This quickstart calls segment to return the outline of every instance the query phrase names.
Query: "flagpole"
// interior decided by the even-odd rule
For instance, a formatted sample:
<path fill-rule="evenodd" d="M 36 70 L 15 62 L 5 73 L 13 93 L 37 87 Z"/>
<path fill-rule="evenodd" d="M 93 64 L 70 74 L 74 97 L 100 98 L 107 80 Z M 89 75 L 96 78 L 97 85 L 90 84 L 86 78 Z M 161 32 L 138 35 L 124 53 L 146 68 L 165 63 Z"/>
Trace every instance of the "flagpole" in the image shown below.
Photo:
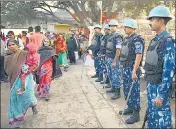
<path fill-rule="evenodd" d="M 100 12 L 101 10 L 100 17 L 100 24 L 102 27 L 102 1 L 100 1 L 101 5 L 100 6 Z"/>

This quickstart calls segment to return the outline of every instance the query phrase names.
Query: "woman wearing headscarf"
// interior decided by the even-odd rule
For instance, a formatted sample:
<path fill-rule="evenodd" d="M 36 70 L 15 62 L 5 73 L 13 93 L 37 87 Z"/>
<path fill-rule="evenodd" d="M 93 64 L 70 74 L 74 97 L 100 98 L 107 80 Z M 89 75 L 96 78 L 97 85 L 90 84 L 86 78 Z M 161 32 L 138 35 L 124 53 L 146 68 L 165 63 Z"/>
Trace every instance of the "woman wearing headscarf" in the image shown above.
<path fill-rule="evenodd" d="M 28 51 L 21 50 L 19 49 L 19 45 L 17 41 L 13 39 L 10 39 L 7 43 L 7 48 L 8 48 L 7 52 L 5 56 L 5 71 L 9 78 L 11 88 L 10 91 L 10 99 L 8 112 L 9 122 L 10 125 L 13 125 L 15 123 L 18 128 L 23 120 L 24 122 L 24 117 L 26 112 L 29 107 L 32 107 L 33 114 L 36 114 L 37 112 L 36 108 L 37 102 L 37 100 L 34 94 L 34 89 L 35 83 L 33 79 L 32 70 L 36 68 L 34 67 L 29 70 L 28 69 L 25 65 L 26 60 L 29 53 Z M 17 91 L 21 88 L 22 82 L 22 78 L 21 80 L 20 75 L 24 73 L 24 71 L 28 71 L 26 74 L 25 81 L 25 93 L 23 94 L 17 94 Z"/>
<path fill-rule="evenodd" d="M 54 42 L 56 50 L 56 54 L 58 55 L 58 61 L 60 65 L 64 67 L 64 71 L 67 71 L 68 65 L 67 56 L 67 52 L 66 54 L 67 48 L 66 41 L 64 39 L 62 34 L 59 34 L 58 36 L 57 34 Z"/>
<path fill-rule="evenodd" d="M 49 99 L 49 91 L 51 86 L 51 82 L 54 78 L 58 78 L 58 77 L 62 76 L 62 73 L 57 62 L 57 55 L 54 48 L 50 46 L 50 42 L 49 39 L 45 38 L 44 39 L 43 45 L 38 51 L 38 52 L 40 55 L 40 63 L 38 71 L 39 79 L 39 83 L 37 91 L 38 91 L 40 99 L 41 98 L 45 98 L 46 101 L 50 100 Z"/>

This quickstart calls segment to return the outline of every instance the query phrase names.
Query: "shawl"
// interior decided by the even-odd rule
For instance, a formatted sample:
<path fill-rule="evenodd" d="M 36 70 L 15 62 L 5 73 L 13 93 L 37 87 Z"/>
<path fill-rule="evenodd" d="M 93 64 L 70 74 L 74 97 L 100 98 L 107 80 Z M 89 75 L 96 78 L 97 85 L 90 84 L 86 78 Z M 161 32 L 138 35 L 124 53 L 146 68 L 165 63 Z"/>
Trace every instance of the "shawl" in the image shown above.
<path fill-rule="evenodd" d="M 40 62 L 39 69 L 40 69 L 43 63 L 50 58 L 54 56 L 58 56 L 57 55 L 55 51 L 56 50 L 51 47 L 45 46 L 41 47 L 38 51 L 38 52 L 40 55 Z M 53 58 L 53 64 L 52 69 L 53 67 L 52 79 L 57 78 L 61 76 L 62 76 L 62 72 L 59 66 L 58 62 L 56 58 Z"/>
<path fill-rule="evenodd" d="M 55 42 L 56 53 L 58 54 L 62 52 L 65 52 L 67 49 L 66 41 L 62 38 L 59 37 L 57 38 L 56 39 L 54 42 Z"/>
<path fill-rule="evenodd" d="M 10 85 L 12 86 L 16 79 L 19 74 L 20 74 L 22 66 L 23 65 L 25 64 L 27 55 L 28 55 L 28 52 L 23 50 L 19 50 L 15 53 L 13 53 L 9 51 L 6 52 L 5 57 L 4 69 L 6 74 L 8 75 L 10 81 Z"/>
<path fill-rule="evenodd" d="M 45 61 L 52 57 L 57 55 L 54 48 L 47 46 L 41 46 L 43 47 L 39 48 L 38 52 L 40 55 L 40 62 L 39 69 Z"/>

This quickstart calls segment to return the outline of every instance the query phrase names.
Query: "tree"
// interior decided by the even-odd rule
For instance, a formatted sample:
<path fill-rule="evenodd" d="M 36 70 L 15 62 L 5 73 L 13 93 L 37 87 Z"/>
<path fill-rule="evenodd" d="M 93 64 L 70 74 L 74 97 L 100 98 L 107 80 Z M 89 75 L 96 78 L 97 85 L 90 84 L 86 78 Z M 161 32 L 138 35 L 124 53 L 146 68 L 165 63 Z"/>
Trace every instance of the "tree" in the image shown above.
<path fill-rule="evenodd" d="M 61 0 L 59 1 L 32 1 L 10 2 L 3 2 L 5 9 L 3 10 L 6 10 L 2 16 L 6 19 L 14 22 L 21 23 L 19 22 L 24 23 L 24 21 L 27 21 L 35 17 L 40 18 L 45 18 L 47 17 L 59 23 L 74 24 L 67 21 L 66 21 L 61 17 L 55 14 L 55 9 L 67 11 L 66 12 L 70 15 L 71 15 L 78 26 L 86 26 L 93 25 L 96 23 L 100 23 L 101 17 L 101 11 L 105 12 L 106 18 L 112 18 L 118 16 L 119 12 L 123 12 L 124 13 L 126 17 L 130 17 L 136 19 L 139 15 L 143 14 L 147 14 L 147 16 L 149 12 L 153 7 L 162 3 L 170 7 L 171 6 L 175 7 L 175 4 L 170 5 L 170 2 L 155 1 L 151 0 L 143 1 L 145 0 L 137 1 L 127 1 L 113 0 L 109 0 L 95 1 L 97 0 L 88 1 L 84 0 L 80 1 L 65 1 Z"/>
<path fill-rule="evenodd" d="M 47 3 L 48 2 L 42 1 L 38 2 L 34 8 L 41 8 L 50 13 L 53 15 L 52 9 L 55 8 L 55 9 L 59 9 L 67 11 L 75 20 L 78 24 L 83 26 L 92 25 L 96 22 L 96 23 L 100 23 L 101 9 L 106 12 L 106 17 L 109 18 L 115 17 L 121 11 L 122 11 L 126 14 L 125 15 L 135 19 L 141 14 L 148 14 L 149 12 L 154 6 L 162 4 L 162 3 L 166 5 L 166 6 L 170 6 L 170 3 L 165 1 L 155 1 L 151 0 L 143 1 L 145 0 L 137 1 L 128 1 L 112 0 L 92 1 L 88 1 L 84 0 L 80 1 L 65 1 L 61 0 L 63 1 L 55 1 Z M 102 2 L 102 7 L 100 3 L 100 2 Z M 174 7 L 175 7 L 174 3 L 173 6 Z M 55 16 L 53 17 L 57 17 L 59 16 Z"/>
<path fill-rule="evenodd" d="M 10 25 L 19 24 L 24 25 L 31 21 L 32 19 L 36 19 L 37 17 L 38 12 L 37 14 L 37 12 L 31 9 L 31 5 L 26 4 L 26 2 L 24 1 L 19 2 L 13 1 L 4 1 L 2 2 L 1 3 L 1 23 L 5 23 L 9 22 L 12 24 Z"/>

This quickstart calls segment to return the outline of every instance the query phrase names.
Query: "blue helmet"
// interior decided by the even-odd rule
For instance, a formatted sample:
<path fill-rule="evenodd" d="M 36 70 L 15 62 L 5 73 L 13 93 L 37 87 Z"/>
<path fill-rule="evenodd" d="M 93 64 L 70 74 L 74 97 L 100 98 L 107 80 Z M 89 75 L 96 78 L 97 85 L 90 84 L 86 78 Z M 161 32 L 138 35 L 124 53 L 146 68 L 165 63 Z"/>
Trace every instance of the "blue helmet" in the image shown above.
<path fill-rule="evenodd" d="M 112 19 L 111 21 L 110 19 L 109 26 L 114 25 L 118 26 L 116 25 L 118 25 L 118 21 L 114 19 Z"/>
<path fill-rule="evenodd" d="M 123 26 L 125 27 L 129 27 L 135 29 L 137 28 L 137 24 L 135 20 L 133 19 L 127 19 L 126 21 L 125 19 Z"/>
<path fill-rule="evenodd" d="M 172 18 L 169 8 L 164 6 L 158 6 L 156 7 L 155 7 L 151 10 L 147 19 L 148 20 L 153 17 L 166 17 L 172 19 Z"/>
<path fill-rule="evenodd" d="M 94 29 L 97 28 L 101 29 L 102 27 L 98 24 L 94 26 Z"/>
<path fill-rule="evenodd" d="M 108 29 L 109 31 L 110 28 L 108 24 L 105 24 L 104 29 Z"/>

